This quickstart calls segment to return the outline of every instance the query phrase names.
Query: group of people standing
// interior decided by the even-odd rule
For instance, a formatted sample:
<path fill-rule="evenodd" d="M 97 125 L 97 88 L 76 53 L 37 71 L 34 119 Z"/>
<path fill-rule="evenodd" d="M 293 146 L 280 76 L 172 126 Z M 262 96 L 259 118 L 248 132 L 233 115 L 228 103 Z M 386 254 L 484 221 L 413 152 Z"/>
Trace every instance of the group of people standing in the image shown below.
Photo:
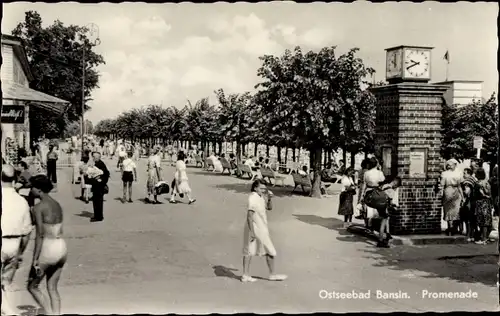
<path fill-rule="evenodd" d="M 176 197 L 178 194 L 181 198 L 187 196 L 189 204 L 193 204 L 196 200 L 191 195 L 192 191 L 189 184 L 189 179 L 187 175 L 186 157 L 183 151 L 179 151 L 177 154 L 176 169 L 170 190 L 171 192 L 171 197 L 169 202 L 173 204 L 177 203 Z M 147 173 L 148 177 L 147 182 L 147 192 L 148 194 L 146 200 L 147 203 L 159 204 L 158 197 L 159 193 L 158 190 L 159 184 L 163 183 L 162 168 L 161 164 L 160 149 L 159 147 L 155 147 L 148 158 L 147 167 Z"/>
<path fill-rule="evenodd" d="M 21 172 L 22 176 L 17 173 L 13 165 L 3 165 L 1 174 L 2 196 L 2 216 L 1 220 L 2 236 L 1 262 L 2 314 L 7 315 L 18 314 L 12 306 L 13 300 L 11 296 L 13 290 L 11 286 L 16 272 L 23 260 L 22 256 L 29 242 L 30 235 L 35 228 L 36 234 L 33 255 L 27 286 L 29 292 L 42 309 L 40 314 L 59 315 L 61 306 L 60 296 L 58 290 L 58 284 L 62 270 L 66 262 L 67 252 L 66 244 L 62 236 L 63 211 L 60 205 L 49 193 L 55 187 L 46 175 L 40 174 L 27 178 L 28 172 Z M 46 278 L 49 301 L 47 302 L 38 285 Z M 18 193 L 22 190 L 29 190 L 23 196 Z M 24 182 L 20 184 L 19 178 L 24 178 Z"/>
<path fill-rule="evenodd" d="M 462 170 L 458 167 L 458 160 L 451 159 L 446 162 L 446 170 L 442 173 L 440 181 L 439 191 L 442 196 L 442 200 L 444 215 L 444 219 L 447 223 L 448 227 L 446 231 L 448 235 L 465 233 L 469 241 L 479 244 L 486 244 L 489 240 L 489 236 L 493 228 L 493 215 L 498 216 L 498 165 L 493 168 L 492 176 L 488 179 L 484 168 L 480 167 L 478 163 L 473 161 L 470 168 L 466 168 Z"/>
<path fill-rule="evenodd" d="M 392 237 L 389 230 L 389 223 L 390 215 L 397 210 L 398 202 L 398 188 L 401 184 L 401 179 L 396 176 L 385 177 L 379 162 L 375 157 L 363 160 L 361 171 L 357 178 L 354 168 L 350 167 L 346 168 L 342 175 L 341 184 L 341 190 L 339 200 L 338 214 L 344 216 L 344 227 L 350 226 L 356 209 L 359 212 L 358 219 L 364 219 L 367 228 L 374 230 L 374 219 L 377 218 L 379 223 L 379 241 L 376 247 L 389 247 L 389 242 Z M 379 200 L 376 207 L 369 202 L 376 195 Z M 357 204 L 355 208 L 354 204 L 354 195 L 358 195 Z"/>
<path fill-rule="evenodd" d="M 104 195 L 109 192 L 108 183 L 110 177 L 110 173 L 106 165 L 102 160 L 100 152 L 93 152 L 86 151 L 82 155 L 80 164 L 77 169 L 79 173 L 79 179 L 77 183 L 79 182 L 81 187 L 81 195 L 80 199 L 86 203 L 88 203 L 90 199 L 90 193 L 92 193 L 92 200 L 94 215 L 90 220 L 92 222 L 99 222 L 104 220 Z"/>

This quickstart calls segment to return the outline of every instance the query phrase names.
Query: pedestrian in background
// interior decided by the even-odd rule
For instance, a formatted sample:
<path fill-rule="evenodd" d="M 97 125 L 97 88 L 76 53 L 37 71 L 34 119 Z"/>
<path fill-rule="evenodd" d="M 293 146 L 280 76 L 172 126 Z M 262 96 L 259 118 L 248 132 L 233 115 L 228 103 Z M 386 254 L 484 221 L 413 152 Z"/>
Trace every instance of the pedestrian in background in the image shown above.
<path fill-rule="evenodd" d="M 357 188 L 354 182 L 354 169 L 350 166 L 346 171 L 342 178 L 341 182 L 342 186 L 340 195 L 339 200 L 338 214 L 344 216 L 344 227 L 346 227 L 352 223 L 352 219 L 354 211 L 353 199 Z"/>
<path fill-rule="evenodd" d="M 129 152 L 122 163 L 122 172 L 123 192 L 123 196 L 122 203 L 128 202 L 131 203 L 133 202 L 132 197 L 132 183 L 137 180 L 137 168 L 135 163 L 131 157 L 133 157 L 133 152 Z M 128 201 L 127 198 L 127 191 L 128 193 Z"/>
<path fill-rule="evenodd" d="M 148 179 L 147 180 L 147 195 L 146 202 L 149 203 L 158 204 L 160 203 L 157 198 L 157 193 L 155 189 L 156 184 L 162 180 L 161 174 L 162 170 L 161 165 L 161 159 L 159 155 L 160 150 L 159 147 L 155 147 L 152 151 L 148 159 L 147 166 Z"/>
<path fill-rule="evenodd" d="M 446 162 L 446 170 L 441 175 L 441 181 L 440 186 L 443 194 L 442 197 L 442 201 L 444 216 L 444 220 L 448 223 L 447 234 L 451 236 L 458 233 L 458 226 L 460 219 L 460 209 L 463 198 L 462 186 L 463 178 L 463 173 L 457 169 L 458 161 L 454 159 L 451 159 Z"/>
<path fill-rule="evenodd" d="M 486 171 L 482 168 L 478 168 L 475 174 L 477 181 L 475 192 L 475 207 L 476 221 L 479 228 L 481 234 L 480 239 L 475 243 L 480 244 L 486 244 L 488 240 L 488 236 L 492 225 L 492 211 L 493 207 L 491 199 L 491 189 L 490 185 L 486 179 Z"/>
<path fill-rule="evenodd" d="M 101 159 L 100 153 L 94 151 L 93 156 L 95 167 L 101 170 L 102 174 L 93 179 L 92 184 L 92 189 L 93 197 L 92 199 L 94 212 L 94 216 L 91 220 L 91 222 L 96 222 L 104 220 L 103 213 L 104 195 L 108 193 L 108 188 L 107 184 L 110 176 L 108 169 L 105 164 Z"/>
<path fill-rule="evenodd" d="M 464 197 L 460 210 L 460 220 L 463 226 L 466 226 L 461 228 L 462 232 L 465 227 L 465 232 L 468 242 L 474 242 L 477 229 L 476 227 L 475 212 L 474 208 L 475 206 L 475 196 L 474 192 L 477 181 L 473 174 L 472 169 L 468 168 L 465 168 L 463 173 L 464 177 L 462 184 L 462 188 Z"/>
<path fill-rule="evenodd" d="M 49 150 L 47 154 L 47 176 L 49 179 L 54 185 L 54 189 L 57 189 L 57 166 L 58 154 L 56 149 L 54 145 L 49 145 Z"/>
<path fill-rule="evenodd" d="M 2 301 L 1 308 L 2 314 L 9 315 L 18 315 L 13 306 L 14 301 L 11 295 L 13 291 L 11 287 L 14 277 L 19 265 L 19 260 L 22 254 L 22 240 L 30 235 L 33 227 L 28 202 L 16 192 L 15 187 L 16 176 L 14 167 L 11 165 L 2 165 L 1 180 L 2 202 L 1 227 L 2 233 L 1 260 L 1 283 Z"/>
<path fill-rule="evenodd" d="M 172 189 L 172 193 L 170 203 L 178 203 L 175 199 L 176 194 L 182 195 L 186 195 L 189 201 L 189 204 L 192 204 L 196 202 L 196 200 L 192 198 L 191 193 L 192 192 L 190 187 L 188 178 L 186 170 L 185 158 L 184 151 L 179 151 L 177 160 L 176 165 L 176 171 L 174 176 L 175 180 L 175 185 Z"/>

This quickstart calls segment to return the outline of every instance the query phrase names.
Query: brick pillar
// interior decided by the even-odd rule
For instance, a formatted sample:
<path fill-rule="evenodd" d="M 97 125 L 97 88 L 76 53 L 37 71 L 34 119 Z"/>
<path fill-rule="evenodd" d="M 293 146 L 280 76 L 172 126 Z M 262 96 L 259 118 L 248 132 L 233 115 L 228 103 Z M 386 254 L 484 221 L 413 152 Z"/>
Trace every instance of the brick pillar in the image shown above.
<path fill-rule="evenodd" d="M 383 159 L 390 167 L 387 173 L 401 177 L 402 185 L 399 191 L 399 210 L 390 220 L 391 233 L 398 235 L 409 234 L 432 234 L 441 232 L 441 202 L 434 192 L 435 185 L 441 171 L 440 151 L 441 139 L 441 111 L 443 103 L 443 94 L 449 87 L 422 83 L 403 83 L 374 88 L 373 92 L 377 100 L 376 129 L 375 143 L 377 156 Z"/>

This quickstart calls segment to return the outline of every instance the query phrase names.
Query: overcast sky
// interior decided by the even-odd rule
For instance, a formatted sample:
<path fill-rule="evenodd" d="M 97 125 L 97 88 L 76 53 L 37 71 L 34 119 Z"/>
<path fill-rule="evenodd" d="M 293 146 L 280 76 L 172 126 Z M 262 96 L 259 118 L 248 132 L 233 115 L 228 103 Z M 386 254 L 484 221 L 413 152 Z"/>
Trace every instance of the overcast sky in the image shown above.
<path fill-rule="evenodd" d="M 103 118 L 114 117 L 123 111 L 149 104 L 185 106 L 187 97 L 193 102 L 209 95 L 214 102 L 213 91 L 221 87 L 230 92 L 252 91 L 257 80 L 256 71 L 259 66 L 258 56 L 265 54 L 280 54 L 286 49 L 299 45 L 307 50 L 336 45 L 340 54 L 353 47 L 358 47 L 366 64 L 377 69 L 376 80 L 385 79 L 385 48 L 400 45 L 418 45 L 434 47 L 432 58 L 432 81 L 444 81 L 446 72 L 445 53 L 448 49 L 451 61 L 449 71 L 449 80 L 484 80 L 483 93 L 486 98 L 498 88 L 497 55 L 497 26 L 498 6 L 493 3 L 391 3 L 375 4 L 364 2 L 349 4 L 336 3 L 326 4 L 261 3 L 257 4 L 135 4 L 87 4 L 67 3 L 55 4 L 19 2 L 3 5 L 2 33 L 9 33 L 23 19 L 25 10 L 36 10 L 41 14 L 44 24 L 49 26 L 56 18 L 67 24 L 85 25 L 92 22 L 99 25 L 101 44 L 96 50 L 105 57 L 106 64 L 100 67 L 100 89 L 93 92 L 93 109 L 87 116 L 95 122 Z"/>

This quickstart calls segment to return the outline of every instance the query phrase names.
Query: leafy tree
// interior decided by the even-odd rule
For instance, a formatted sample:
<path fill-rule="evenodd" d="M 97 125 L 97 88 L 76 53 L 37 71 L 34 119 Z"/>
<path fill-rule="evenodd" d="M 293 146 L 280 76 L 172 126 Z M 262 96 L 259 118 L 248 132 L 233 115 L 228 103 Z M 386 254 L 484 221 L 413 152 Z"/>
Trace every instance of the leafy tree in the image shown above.
<path fill-rule="evenodd" d="M 335 47 L 327 47 L 316 53 L 311 51 L 304 55 L 300 47 L 296 47 L 294 51 L 286 50 L 282 57 L 278 57 L 267 55 L 261 57 L 262 64 L 257 73 L 264 80 L 255 87 L 260 89 L 258 99 L 261 103 L 263 117 L 261 121 L 267 122 L 268 130 L 274 134 L 282 134 L 286 140 L 287 136 L 299 146 L 307 148 L 311 155 L 315 176 L 311 196 L 320 197 L 320 182 L 321 156 L 323 148 L 336 149 L 346 144 L 346 139 L 350 131 L 354 129 L 349 123 L 353 118 L 355 100 L 362 100 L 363 86 L 368 84 L 363 80 L 367 75 L 374 73 L 373 69 L 365 67 L 362 60 L 356 56 L 357 49 L 353 49 L 337 58 L 335 54 Z"/>
<path fill-rule="evenodd" d="M 186 118 L 188 133 L 188 139 L 192 141 L 201 141 L 202 145 L 202 149 L 205 149 L 208 142 L 217 140 L 217 138 L 220 133 L 217 129 L 218 112 L 216 108 L 208 103 L 208 98 L 205 98 L 198 100 L 194 106 L 189 101 L 188 111 Z"/>
<path fill-rule="evenodd" d="M 87 28 L 74 25 L 66 26 L 58 20 L 48 27 L 42 27 L 42 19 L 39 13 L 35 11 L 27 11 L 23 22 L 19 23 L 12 32 L 13 35 L 23 39 L 30 66 L 35 79 L 29 84 L 31 88 L 57 97 L 70 102 L 71 106 L 63 117 L 55 117 L 46 113 L 42 109 L 34 108 L 32 117 L 36 117 L 31 128 L 33 135 L 37 133 L 53 136 L 60 136 L 69 123 L 78 120 L 81 115 L 82 96 L 83 50 L 85 50 L 85 110 L 89 109 L 87 103 L 91 98 L 91 91 L 98 87 L 98 77 L 97 66 L 104 63 L 103 57 L 93 51 L 93 47 L 86 35 Z"/>
<path fill-rule="evenodd" d="M 100 137 L 106 137 L 106 138 L 110 137 L 115 134 L 116 134 L 116 131 L 115 126 L 116 120 L 112 119 L 105 119 L 98 122 L 94 129 L 94 134 Z"/>
<path fill-rule="evenodd" d="M 444 158 L 468 159 L 475 157 L 476 151 L 473 147 L 473 142 L 474 136 L 479 136 L 483 137 L 483 148 L 481 158 L 493 164 L 497 161 L 498 145 L 498 121 L 499 121 L 498 108 L 495 93 L 485 102 L 475 101 L 468 105 L 460 107 L 453 105 L 445 105 L 443 108 L 443 116 L 442 129 L 443 139 L 441 147 L 441 153 Z"/>
<path fill-rule="evenodd" d="M 252 96 L 248 93 L 226 95 L 222 88 L 214 92 L 220 105 L 218 121 L 220 130 L 220 137 L 228 139 L 226 140 L 236 141 L 236 155 L 238 164 L 241 158 L 241 143 L 248 143 L 255 135 L 255 131 L 252 127 L 254 120 L 251 110 L 252 108 Z"/>

